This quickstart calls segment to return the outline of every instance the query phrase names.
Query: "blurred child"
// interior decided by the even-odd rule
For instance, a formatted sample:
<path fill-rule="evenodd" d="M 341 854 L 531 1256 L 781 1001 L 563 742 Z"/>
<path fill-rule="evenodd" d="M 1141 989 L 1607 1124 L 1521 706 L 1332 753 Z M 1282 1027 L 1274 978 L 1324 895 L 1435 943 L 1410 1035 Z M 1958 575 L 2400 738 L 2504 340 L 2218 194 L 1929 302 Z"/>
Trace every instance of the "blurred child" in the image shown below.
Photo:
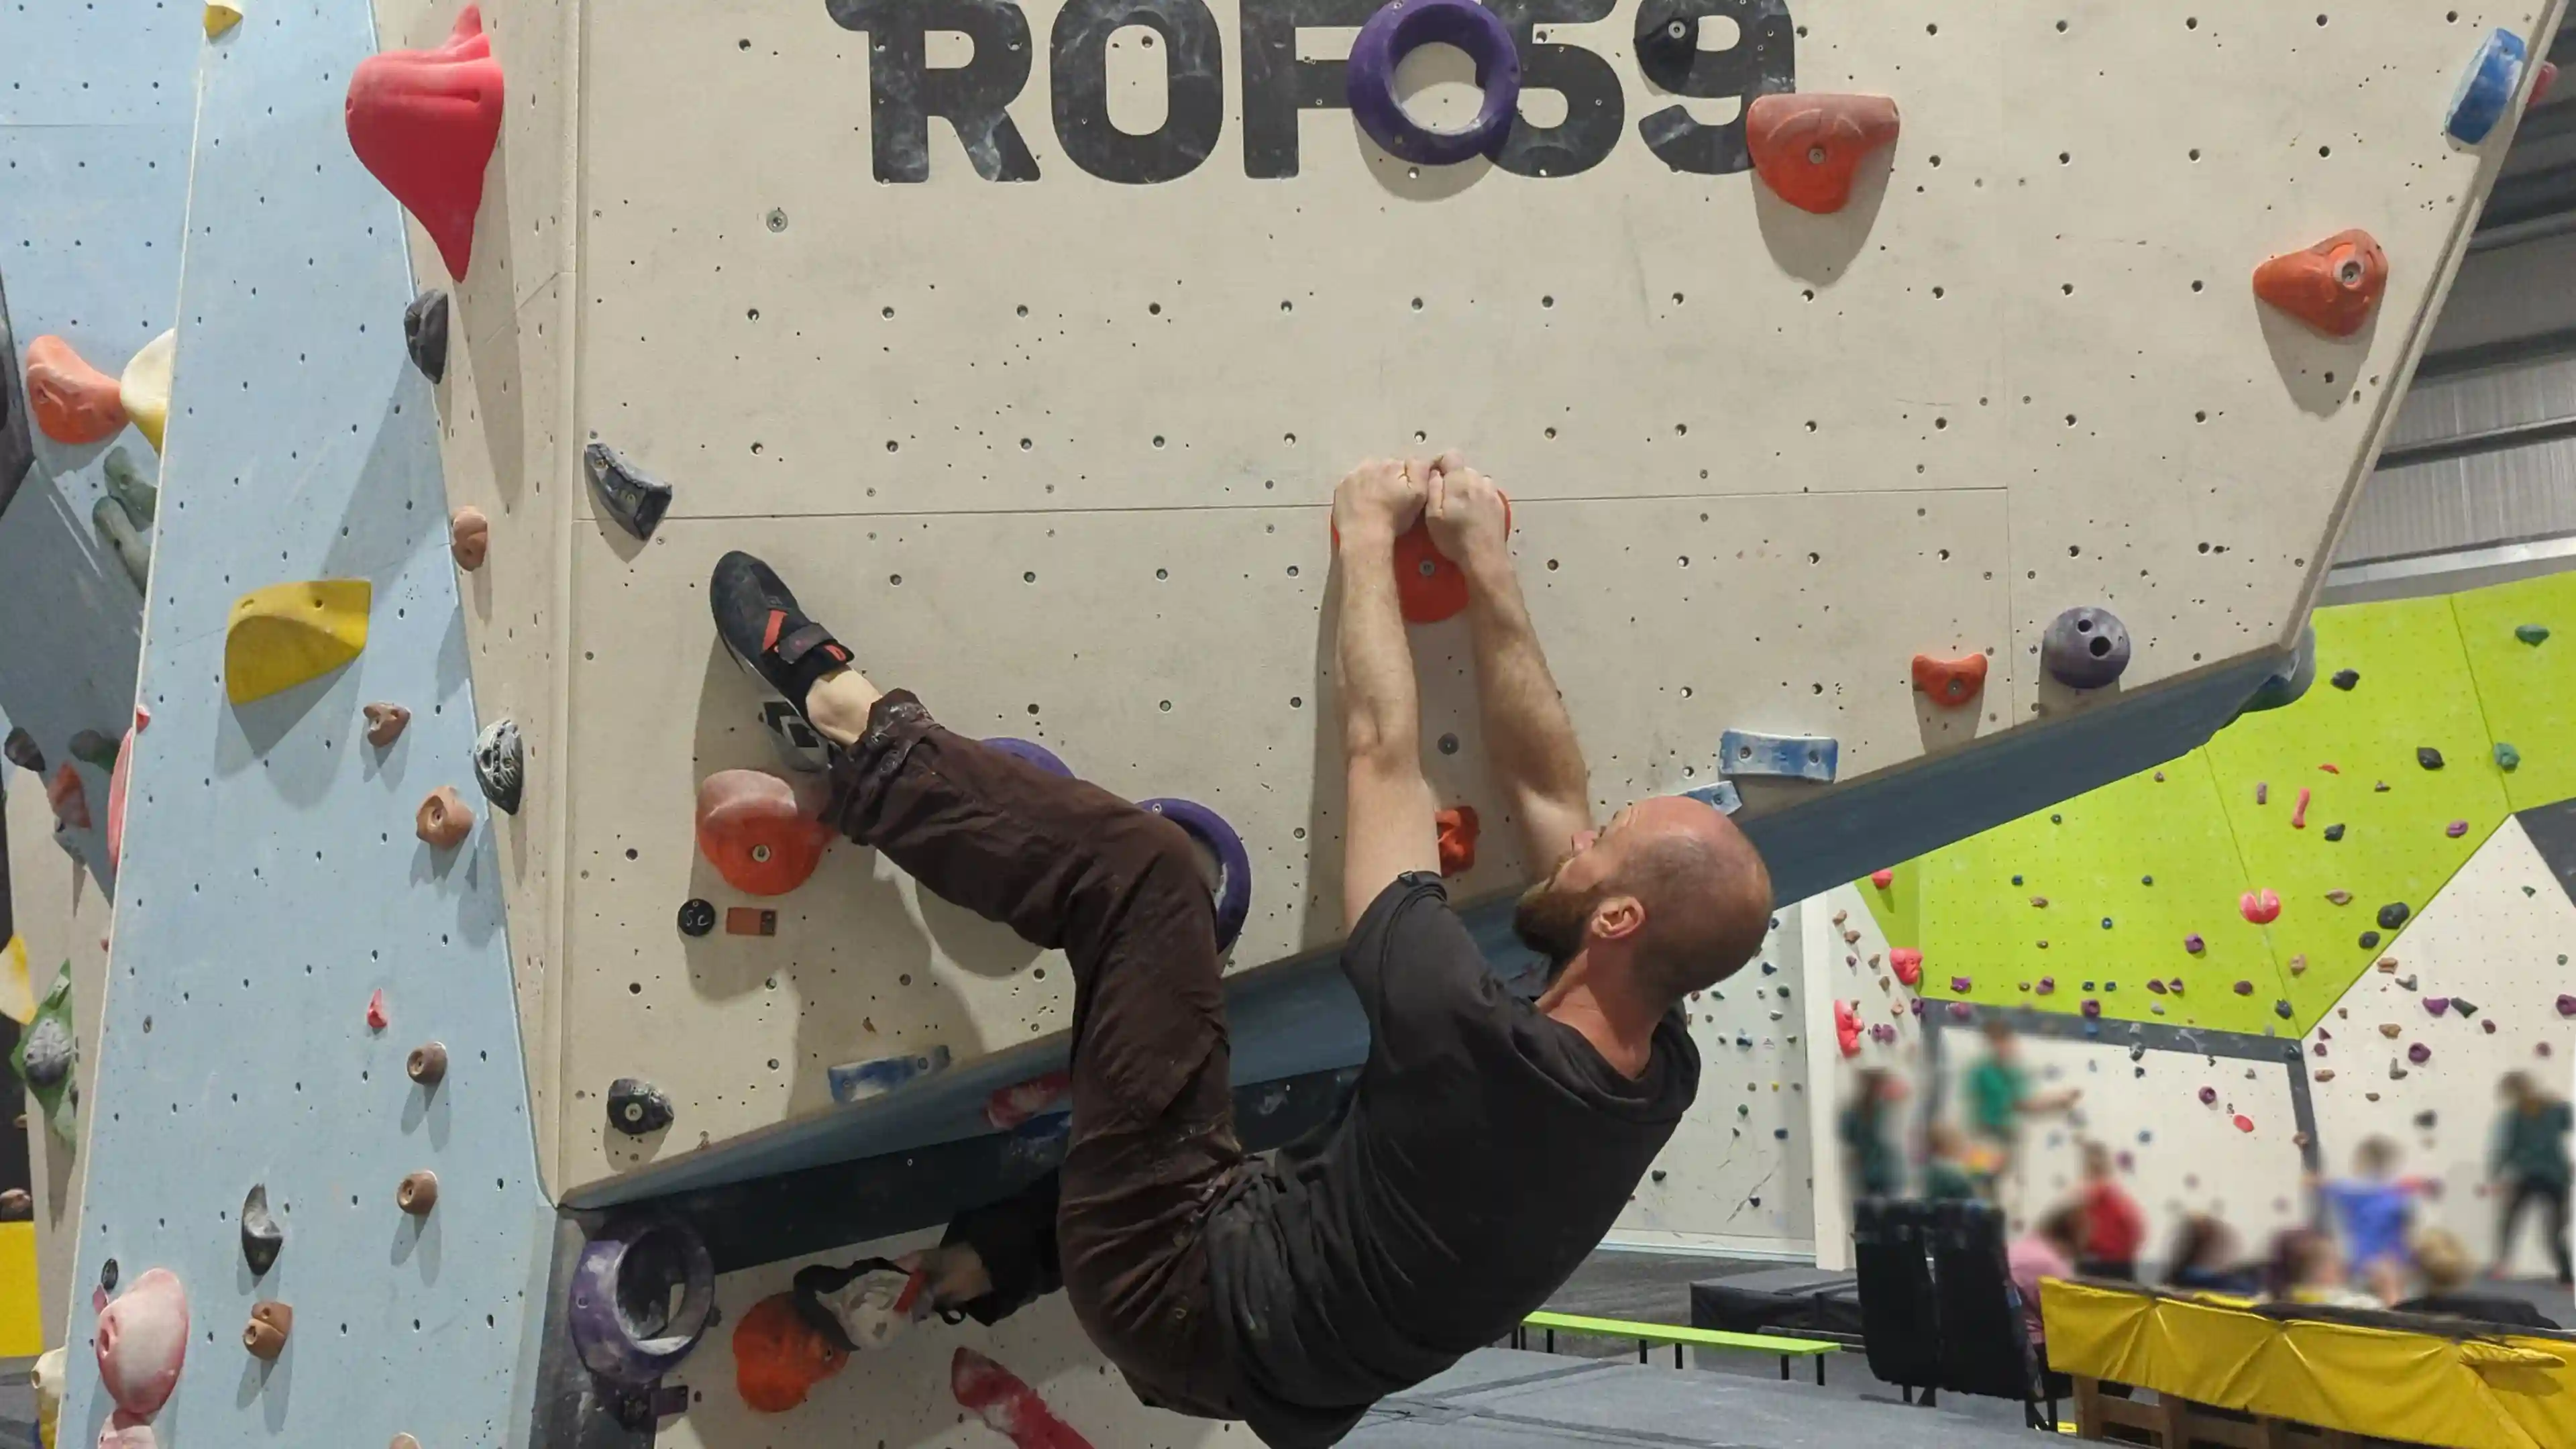
<path fill-rule="evenodd" d="M 1997 1177 L 2009 1170 L 2019 1137 L 2021 1119 L 2027 1115 L 2060 1111 L 2072 1107 L 2080 1096 L 2080 1089 L 2068 1088 L 2042 1093 L 2033 1092 L 2021 1061 L 2017 1035 L 2009 1022 L 1998 1016 L 1989 1016 L 1982 1027 L 1989 1047 L 1989 1055 L 1969 1070 L 1965 1082 L 1966 1107 L 1971 1128 L 1995 1156 Z"/>
<path fill-rule="evenodd" d="M 2423 1189 L 2421 1182 L 2396 1178 L 2397 1147 L 2389 1138 L 2374 1136 L 2364 1139 L 2356 1149 L 2354 1176 L 2317 1183 L 2318 1198 L 2330 1209 L 2341 1234 L 2343 1258 L 2358 1281 L 2370 1284 L 2386 1298 L 2392 1298 L 2411 1272 L 2408 1244 L 2413 1197 Z"/>
<path fill-rule="evenodd" d="M 2075 1277 L 2074 1261 L 2085 1232 L 2085 1212 L 2080 1202 L 2068 1202 L 2053 1209 L 2041 1219 L 2033 1231 L 2007 1244 L 2008 1272 L 2019 1295 L 2027 1336 L 2041 1363 L 2046 1364 L 2039 1281 L 2043 1278 L 2069 1279 Z"/>
<path fill-rule="evenodd" d="M 1966 1163 L 1967 1139 L 1956 1124 L 1945 1120 L 1932 1123 L 1926 1134 L 1928 1156 L 1925 1166 L 1923 1195 L 1928 1199 L 1972 1199 L 1978 1196 L 1976 1183 Z"/>
<path fill-rule="evenodd" d="M 2417 1235 L 2413 1248 L 2424 1291 L 2420 1295 L 2395 1304 L 2397 1311 L 2456 1317 L 2485 1323 L 2555 1330 L 2558 1325 L 2528 1301 L 2501 1294 L 2477 1294 L 2465 1292 L 2473 1273 L 2472 1259 L 2458 1236 L 2439 1228 L 2430 1228 Z"/>
<path fill-rule="evenodd" d="M 2228 1225 L 2211 1214 L 2197 1213 L 2186 1216 L 2178 1227 L 2167 1261 L 2166 1285 L 2180 1290 L 2252 1296 L 2262 1292 L 2261 1272 L 2241 1262 L 2237 1238 Z"/>
<path fill-rule="evenodd" d="M 2524 1072 L 2507 1072 L 2498 1085 L 2506 1105 L 2497 1126 L 2489 1170 L 2503 1204 L 2490 1274 L 2502 1277 L 2524 1207 L 2535 1202 L 2543 1205 L 2549 1246 L 2555 1261 L 2558 1282 L 2564 1286 L 2572 1280 L 2569 1238 L 2570 1161 L 2568 1143 L 2572 1115 L 2568 1102 L 2541 1090 Z"/>
<path fill-rule="evenodd" d="M 2386 1300 L 2348 1285 L 2344 1258 L 2333 1236 L 2311 1228 L 2294 1228 L 2277 1235 L 2268 1274 L 2268 1296 L 2279 1301 L 2352 1309 L 2385 1309 Z"/>
<path fill-rule="evenodd" d="M 1855 1077 L 1852 1099 L 1839 1116 L 1837 1133 L 1845 1150 L 1851 1188 L 1855 1197 L 1901 1198 L 1905 1188 L 1904 1159 L 1891 1138 L 1890 1128 L 1907 1090 L 1904 1080 L 1888 1070 L 1874 1067 L 1861 1070 Z"/>
<path fill-rule="evenodd" d="M 2144 1216 L 2136 1201 L 2117 1183 L 2113 1153 L 2103 1142 L 2085 1142 L 2082 1148 L 2082 1183 L 2078 1199 L 2084 1222 L 2079 1262 L 2085 1276 L 2130 1280 L 2136 1278 L 2136 1261 L 2145 1236 Z"/>

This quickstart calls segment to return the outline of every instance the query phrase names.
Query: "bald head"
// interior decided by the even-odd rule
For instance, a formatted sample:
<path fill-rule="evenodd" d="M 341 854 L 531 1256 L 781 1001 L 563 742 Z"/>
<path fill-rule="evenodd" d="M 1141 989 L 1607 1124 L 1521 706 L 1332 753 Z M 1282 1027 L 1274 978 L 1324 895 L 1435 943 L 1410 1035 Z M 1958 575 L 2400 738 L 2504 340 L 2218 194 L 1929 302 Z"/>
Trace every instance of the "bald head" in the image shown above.
<path fill-rule="evenodd" d="M 1729 977 L 1755 955 L 1766 933 L 1771 909 L 1771 883 L 1757 850 L 1724 815 L 1700 801 L 1678 796 L 1650 798 L 1627 807 L 1597 836 L 1578 838 L 1579 848 L 1550 878 L 1525 894 L 1514 922 L 1523 939 L 1562 966 L 1579 953 L 1594 952 L 1597 966 L 1617 959 L 1657 1000 L 1672 1001 Z"/>

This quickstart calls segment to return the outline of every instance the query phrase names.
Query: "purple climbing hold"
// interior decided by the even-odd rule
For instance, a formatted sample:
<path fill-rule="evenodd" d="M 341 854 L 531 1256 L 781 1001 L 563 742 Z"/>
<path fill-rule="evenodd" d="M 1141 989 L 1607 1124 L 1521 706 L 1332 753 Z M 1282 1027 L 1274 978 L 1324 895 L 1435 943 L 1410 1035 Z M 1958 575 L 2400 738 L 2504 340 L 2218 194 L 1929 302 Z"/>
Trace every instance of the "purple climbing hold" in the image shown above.
<path fill-rule="evenodd" d="M 2086 998 L 2081 1005 L 2082 1015 L 2089 1019 L 2098 1019 L 2101 1013 L 2101 1004 L 2097 998 Z"/>
<path fill-rule="evenodd" d="M 2198 1098 L 2205 1105 L 2215 1104 L 2218 1095 L 2214 1087 L 2204 1085 L 2198 1089 Z"/>
<path fill-rule="evenodd" d="M 2465 836 L 2468 830 L 2468 822 L 2464 819 L 2455 819 L 2447 825 L 2445 832 L 2448 837 L 2456 839 Z"/>
<path fill-rule="evenodd" d="M 1216 943 L 1220 953 L 1232 947 L 1248 917 L 1253 874 L 1247 851 L 1239 834 L 1213 810 L 1189 800 L 1168 797 L 1138 801 L 1140 808 L 1178 824 L 1214 862 L 1216 874 L 1213 887 Z"/>
<path fill-rule="evenodd" d="M 2052 976 L 2042 976 L 2036 984 L 2036 994 L 2045 995 L 2052 994 L 2056 988 L 2056 984 Z"/>
<path fill-rule="evenodd" d="M 2561 993 L 2556 1000 L 2556 1008 L 2561 1017 L 2576 1017 L 2576 995 Z"/>
<path fill-rule="evenodd" d="M 1954 975 L 1950 981 L 1950 990 L 1959 993 L 1965 993 L 1971 990 L 1972 986 L 1971 978 L 1961 975 Z"/>
<path fill-rule="evenodd" d="M 654 1382 L 688 1355 L 717 1317 L 713 1258 L 696 1229 L 678 1217 L 648 1216 L 615 1221 L 583 1246 L 570 1287 L 568 1325 L 580 1359 L 593 1373 L 618 1384 L 640 1386 Z"/>
<path fill-rule="evenodd" d="M 2157 994 L 2165 994 L 2167 988 L 2161 979 L 2150 978 L 2147 983 L 2147 989 L 2151 992 Z"/>
<path fill-rule="evenodd" d="M 2439 1017 L 2446 1014 L 2451 1004 L 2449 997 L 2437 996 L 2427 996 L 2422 999 L 2422 1003 L 2429 1014 Z"/>
<path fill-rule="evenodd" d="M 2431 1054 L 2430 1047 L 2423 1043 L 2419 1042 L 2409 1046 L 2407 1055 L 2410 1062 L 2417 1065 L 2421 1065 L 2429 1061 Z"/>
<path fill-rule="evenodd" d="M 1948 1013 L 1953 1019 L 1965 1021 L 1973 1017 L 1973 1009 L 1965 1002 L 1953 1001 L 1948 1004 Z"/>
<path fill-rule="evenodd" d="M 2258 805 L 2268 804 L 2268 782 L 2258 782 L 2255 787 L 2254 795 L 2255 801 Z"/>
<path fill-rule="evenodd" d="M 2184 949 L 2191 954 L 2201 954 L 2205 949 L 2205 940 L 2197 933 L 2187 934 L 2183 941 Z"/>
<path fill-rule="evenodd" d="M 1356 121 L 1379 146 L 1403 160 L 1422 165 L 1449 165 L 1491 153 L 1502 144 L 1515 118 L 1521 83 L 1519 56 L 1510 31 L 1496 12 L 1470 0 L 1391 0 L 1367 19 L 1352 47 L 1346 70 L 1348 100 Z M 1406 112 L 1396 90 L 1398 65 L 1412 51 L 1427 44 L 1447 44 L 1472 59 L 1484 99 L 1474 120 L 1459 131 L 1436 131 L 1416 123 Z"/>
<path fill-rule="evenodd" d="M 2250 996 L 2253 992 L 2253 983 L 2249 980 L 2241 979 L 2234 983 L 2234 992 L 2241 996 Z"/>
<path fill-rule="evenodd" d="M 1910 1009 L 1912 1015 L 1919 1017 L 1923 1014 L 1924 1006 L 1924 999 L 1918 996 L 1910 999 Z"/>
<path fill-rule="evenodd" d="M 1035 742 L 1015 737 L 989 737 L 980 741 L 986 748 L 1015 757 L 1059 778 L 1073 779 L 1073 772 L 1054 752 Z"/>

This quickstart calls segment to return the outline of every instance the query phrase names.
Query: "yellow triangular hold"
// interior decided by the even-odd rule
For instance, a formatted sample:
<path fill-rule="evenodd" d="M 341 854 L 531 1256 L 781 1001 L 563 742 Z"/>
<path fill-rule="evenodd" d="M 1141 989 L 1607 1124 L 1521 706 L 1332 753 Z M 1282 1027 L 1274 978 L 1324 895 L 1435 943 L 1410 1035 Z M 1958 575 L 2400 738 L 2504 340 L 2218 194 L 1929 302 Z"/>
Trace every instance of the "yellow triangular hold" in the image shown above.
<path fill-rule="evenodd" d="M 226 627 L 225 674 L 228 697 L 235 704 L 250 702 L 314 679 L 349 662 L 362 652 L 367 639 L 372 587 L 367 580 L 319 580 L 274 584 L 243 595 L 233 606 Z"/>
<path fill-rule="evenodd" d="M 227 32 L 241 21 L 243 13 L 238 0 L 208 0 L 204 8 L 203 22 L 206 38 L 213 39 Z"/>
<path fill-rule="evenodd" d="M 23 937 L 13 935 L 0 950 L 0 1015 L 23 1026 L 33 1021 L 38 1003 L 28 973 L 26 951 Z"/>
<path fill-rule="evenodd" d="M 145 435 L 157 454 L 161 451 L 170 401 L 175 352 L 175 327 L 156 337 L 128 361 L 119 382 L 119 396 L 131 422 Z"/>

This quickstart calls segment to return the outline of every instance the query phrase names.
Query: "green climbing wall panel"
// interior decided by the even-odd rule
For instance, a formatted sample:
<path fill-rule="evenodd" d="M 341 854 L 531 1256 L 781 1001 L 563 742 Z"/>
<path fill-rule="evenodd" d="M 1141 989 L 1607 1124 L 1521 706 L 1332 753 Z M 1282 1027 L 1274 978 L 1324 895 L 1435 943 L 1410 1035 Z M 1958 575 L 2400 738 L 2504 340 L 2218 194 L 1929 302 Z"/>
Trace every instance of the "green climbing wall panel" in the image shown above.
<path fill-rule="evenodd" d="M 1889 889 L 1856 883 L 1891 944 L 1922 946 L 1926 997 L 2075 1013 L 2094 1000 L 2102 1017 L 2253 1032 L 2304 1033 L 2380 956 L 2397 953 L 2403 932 L 2377 926 L 2378 909 L 2395 901 L 2418 913 L 2512 811 L 2576 796 L 2576 750 L 2554 747 L 2576 715 L 2576 572 L 2453 596 L 2317 610 L 2317 684 L 2285 708 L 2243 716 L 2190 754 L 1896 867 Z M 2244 892 L 2270 888 L 2284 907 L 2268 927 L 2247 923 L 2238 906 Z M 2522 762 L 2508 774 L 2494 760 L 2493 741 L 2514 742 Z M 2537 646 L 2516 637 L 2516 627 L 2537 623 L 2553 633 Z M 2438 749 L 2443 768 L 2423 769 L 2417 748 Z M 2311 793 L 2303 827 L 2295 825 L 2300 790 Z M 2345 669 L 2360 676 L 2350 691 L 2331 683 Z"/>
<path fill-rule="evenodd" d="M 2514 744 L 2521 763 L 2510 774 L 2496 769 L 2491 748 L 2479 764 L 2501 780 L 2514 811 L 2576 797 L 2576 744 L 2570 744 L 2570 723 L 2576 721 L 2576 573 L 2564 573 L 2460 594 L 2453 599 L 2460 634 L 2492 740 Z M 2552 631 L 2539 645 L 2523 643 L 2515 629 L 2534 624 Z"/>

